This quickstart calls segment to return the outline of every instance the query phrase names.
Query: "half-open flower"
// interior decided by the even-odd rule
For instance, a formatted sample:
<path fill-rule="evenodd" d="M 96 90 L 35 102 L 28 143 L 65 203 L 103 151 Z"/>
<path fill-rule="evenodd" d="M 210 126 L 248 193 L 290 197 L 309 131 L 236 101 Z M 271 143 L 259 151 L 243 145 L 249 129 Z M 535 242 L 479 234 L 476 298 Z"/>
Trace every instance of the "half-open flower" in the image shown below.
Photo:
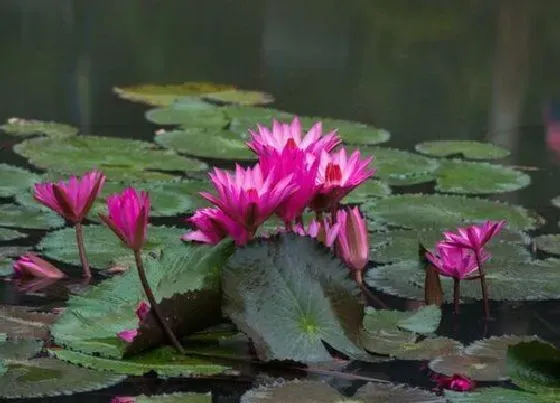
<path fill-rule="evenodd" d="M 471 277 L 478 268 L 476 257 L 474 251 L 460 247 L 455 246 L 454 244 L 444 241 L 438 243 L 436 247 L 436 254 L 430 251 L 426 252 L 426 258 L 434 265 L 441 275 L 458 279 L 463 279 Z M 482 262 L 488 260 L 491 256 L 481 249 L 482 258 Z"/>
<path fill-rule="evenodd" d="M 247 241 L 249 237 L 247 230 L 240 224 L 232 219 L 218 208 L 204 208 L 196 211 L 192 217 L 186 220 L 195 225 L 196 230 L 185 233 L 182 237 L 183 240 L 200 242 L 213 245 L 217 244 L 223 239 L 229 236 L 234 240 L 238 246 L 244 245 Z"/>
<path fill-rule="evenodd" d="M 463 248 L 467 248 L 479 253 L 488 241 L 498 234 L 505 224 L 505 219 L 500 221 L 486 221 L 478 225 L 473 225 L 463 228 L 458 228 L 456 232 L 445 232 L 443 233 L 445 241 L 450 245 Z"/>
<path fill-rule="evenodd" d="M 65 276 L 63 272 L 45 260 L 30 252 L 28 252 L 19 258 L 13 263 L 14 277 L 33 277 L 40 278 L 59 279 Z"/>
<path fill-rule="evenodd" d="M 347 210 L 343 209 L 338 210 L 336 214 L 336 223 L 340 225 L 340 230 L 336 239 L 336 253 L 352 270 L 363 270 L 369 261 L 369 246 L 367 226 L 366 220 L 362 216 L 358 207 Z"/>

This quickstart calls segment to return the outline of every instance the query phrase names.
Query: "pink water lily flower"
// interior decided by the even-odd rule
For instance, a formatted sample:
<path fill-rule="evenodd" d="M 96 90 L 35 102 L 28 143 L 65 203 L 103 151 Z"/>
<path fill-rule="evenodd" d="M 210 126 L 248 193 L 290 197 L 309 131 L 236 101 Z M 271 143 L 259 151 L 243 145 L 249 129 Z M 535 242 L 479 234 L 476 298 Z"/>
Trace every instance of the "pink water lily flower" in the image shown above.
<path fill-rule="evenodd" d="M 374 158 L 370 156 L 362 160 L 359 150 L 354 151 L 348 159 L 345 148 L 341 148 L 338 153 L 329 154 L 323 151 L 320 158 L 320 162 L 316 180 L 316 184 L 318 188 L 315 196 L 311 203 L 311 208 L 317 211 L 330 210 L 334 209 L 338 204 L 347 194 L 375 174 L 375 170 L 368 167 L 368 166 Z"/>
<path fill-rule="evenodd" d="M 307 228 L 300 224 L 296 224 L 294 227 L 294 232 L 302 236 L 308 236 L 316 239 L 329 248 L 333 248 L 335 242 L 340 230 L 340 223 L 331 224 L 329 218 L 325 218 L 319 221 L 315 219 L 309 222 Z"/>
<path fill-rule="evenodd" d="M 458 279 L 463 279 L 471 277 L 478 270 L 478 265 L 475 254 L 472 250 L 456 246 L 446 241 L 442 241 L 437 244 L 436 249 L 436 253 L 429 251 L 426 252 L 426 258 L 434 265 L 441 275 Z M 490 255 L 483 250 L 481 250 L 483 262 L 489 259 Z"/>
<path fill-rule="evenodd" d="M 446 390 L 458 391 L 462 392 L 471 391 L 475 388 L 476 382 L 473 380 L 465 376 L 459 374 L 455 374 L 451 377 L 445 375 L 439 374 L 435 374 L 432 378 L 436 383 L 435 391 L 441 392 L 445 389 Z"/>
<path fill-rule="evenodd" d="M 298 189 L 297 185 L 293 184 L 291 174 L 276 182 L 275 167 L 272 171 L 264 173 L 260 165 L 256 164 L 253 168 L 243 168 L 237 164 L 235 174 L 215 168 L 210 177 L 217 192 L 217 196 L 206 192 L 201 192 L 202 197 L 214 204 L 227 215 L 246 229 L 250 237 L 253 237 L 258 228 L 278 207 L 282 203 Z"/>
<path fill-rule="evenodd" d="M 336 241 L 336 253 L 352 270 L 363 270 L 369 261 L 369 245 L 367 225 L 366 221 L 362 216 L 358 207 L 355 207 L 347 211 L 343 209 L 338 210 L 336 214 L 336 222 L 341 226 Z"/>
<path fill-rule="evenodd" d="M 336 135 L 336 129 L 323 136 L 322 131 L 322 123 L 318 122 L 304 135 L 300 119 L 296 116 L 290 124 L 281 123 L 274 119 L 272 129 L 259 125 L 257 131 L 248 130 L 253 139 L 246 144 L 258 155 L 261 155 L 265 148 L 271 148 L 281 153 L 285 147 L 289 147 L 298 148 L 302 150 L 319 156 L 322 151 L 329 152 L 341 143 L 341 139 Z"/>
<path fill-rule="evenodd" d="M 128 247 L 134 250 L 140 250 L 144 243 L 147 229 L 148 219 L 151 204 L 148 193 L 144 192 L 137 192 L 135 188 L 129 187 L 119 194 L 113 194 L 107 198 L 108 215 L 100 213 L 99 217 Z"/>
<path fill-rule="evenodd" d="M 131 396 L 117 396 L 113 398 L 112 398 L 110 402 L 111 403 L 136 403 L 136 398 Z"/>
<path fill-rule="evenodd" d="M 23 256 L 20 257 L 13 263 L 14 277 L 33 277 L 38 278 L 59 279 L 65 276 L 63 272 L 45 260 L 30 252 L 28 252 Z"/>
<path fill-rule="evenodd" d="M 221 210 L 218 208 L 204 208 L 196 211 L 192 217 L 186 220 L 195 225 L 196 231 L 191 231 L 183 235 L 182 239 L 186 241 L 195 241 L 213 245 L 217 244 L 223 239 L 229 236 L 235 241 L 237 245 L 245 245 L 250 236 L 244 226 L 233 220 Z"/>
<path fill-rule="evenodd" d="M 136 308 L 135 313 L 137 317 L 140 325 L 150 312 L 150 306 L 145 302 L 141 301 Z M 137 329 L 127 329 L 117 333 L 117 336 L 122 340 L 128 343 L 132 343 L 134 339 L 137 335 Z"/>
<path fill-rule="evenodd" d="M 44 183 L 36 184 L 34 188 L 34 199 L 50 208 L 72 223 L 77 223 L 82 221 L 88 213 L 93 203 L 101 190 L 106 178 L 100 171 L 92 171 L 85 174 L 80 178 L 73 176 L 66 182 L 62 181 L 57 183 Z"/>
<path fill-rule="evenodd" d="M 506 223 L 505 219 L 500 221 L 486 221 L 478 225 L 473 225 L 463 228 L 458 228 L 456 232 L 445 232 L 443 233 L 445 241 L 450 245 L 462 248 L 467 248 L 473 250 L 477 255 L 481 251 L 485 244 L 501 231 L 501 230 Z"/>

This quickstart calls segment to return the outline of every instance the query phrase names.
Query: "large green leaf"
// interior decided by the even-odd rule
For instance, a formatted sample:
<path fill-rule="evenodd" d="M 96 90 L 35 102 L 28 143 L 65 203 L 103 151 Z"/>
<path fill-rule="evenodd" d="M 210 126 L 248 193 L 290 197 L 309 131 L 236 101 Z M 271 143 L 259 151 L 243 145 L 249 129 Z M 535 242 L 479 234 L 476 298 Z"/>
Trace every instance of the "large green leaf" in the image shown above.
<path fill-rule="evenodd" d="M 370 180 L 365 182 L 359 186 L 347 195 L 343 200 L 344 203 L 362 203 L 370 200 L 377 197 L 383 197 L 387 196 L 391 194 L 391 189 L 387 183 L 377 180 Z"/>
<path fill-rule="evenodd" d="M 0 197 L 7 197 L 12 196 L 20 192 L 29 190 L 36 183 L 40 181 L 40 176 L 21 168 L 5 164 L 0 164 Z"/>
<path fill-rule="evenodd" d="M 256 107 L 250 107 L 233 106 L 223 108 L 227 116 L 231 119 L 230 125 L 229 129 L 242 139 L 249 139 L 248 129 L 256 130 L 258 125 L 260 125 L 271 128 L 273 119 L 286 123 L 290 122 L 294 116 L 291 113 L 275 109 Z"/>
<path fill-rule="evenodd" d="M 514 345 L 510 345 L 507 354 L 507 371 L 512 381 L 522 388 L 536 392 L 540 395 L 546 394 L 548 397 L 555 396 L 556 398 L 560 397 L 560 351 L 553 345 L 539 341 L 533 341 L 529 342 L 524 342 Z"/>
<path fill-rule="evenodd" d="M 135 270 L 129 270 L 122 275 L 109 279 L 78 296 L 72 296 L 68 303 L 68 307 L 52 327 L 52 332 L 56 343 L 64 346 L 69 349 L 87 353 L 95 353 L 107 358 L 120 359 L 126 354 L 131 354 L 162 343 L 165 338 L 151 313 L 142 322 L 131 345 L 121 341 L 116 335 L 120 331 L 137 328 L 137 319 L 134 312 L 139 302 L 145 300 L 144 292 Z M 169 325 L 179 337 L 203 329 L 219 320 L 221 316 L 220 309 L 219 270 L 234 250 L 231 241 L 225 241 L 215 247 L 199 246 L 187 246 L 182 253 L 165 250 L 161 259 L 149 257 L 145 259 L 148 281 L 151 286 Z"/>
<path fill-rule="evenodd" d="M 443 161 L 437 171 L 436 190 L 440 192 L 468 194 L 491 194 L 515 191 L 530 185 L 531 179 L 528 174 L 520 172 L 508 167 L 494 164 L 475 162 L 469 162 L 458 160 L 451 161 Z"/>
<path fill-rule="evenodd" d="M 221 108 L 203 101 L 197 98 L 181 98 L 166 107 L 151 109 L 146 112 L 146 118 L 151 122 L 160 125 L 182 125 L 186 127 L 209 128 L 222 128 L 226 126 L 228 122 L 227 117 Z"/>
<path fill-rule="evenodd" d="M 4 228 L 0 228 L 0 241 L 8 241 L 25 238 L 28 236 L 27 234 L 13 229 Z"/>
<path fill-rule="evenodd" d="M 359 296 L 359 289 L 349 276 L 348 269 L 337 259 L 333 257 L 330 251 L 314 240 L 292 234 L 284 234 L 265 240 L 254 241 L 244 248 L 238 249 L 222 271 L 222 283 L 224 295 L 223 310 L 240 329 L 251 337 L 262 360 L 328 361 L 332 358 L 322 343 L 327 343 L 337 350 L 351 356 L 363 356 L 362 351 L 355 344 L 362 318 L 362 307 Z"/>
<path fill-rule="evenodd" d="M 462 196 L 415 194 L 399 194 L 380 199 L 373 200 L 369 203 L 363 205 L 362 210 L 372 219 L 396 226 L 418 230 L 448 228 L 455 228 L 469 222 L 479 222 L 485 220 L 506 220 L 508 228 L 512 230 L 526 230 L 535 228 L 543 221 L 540 217 L 520 206 L 475 198 L 467 198 Z"/>
<path fill-rule="evenodd" d="M 64 221 L 56 213 L 40 209 L 12 204 L 0 204 L 0 226 L 30 229 L 43 229 L 58 228 L 64 226 Z"/>
<path fill-rule="evenodd" d="M 302 126 L 308 130 L 317 122 L 321 122 L 322 124 L 323 134 L 333 130 L 337 130 L 337 135 L 342 139 L 345 144 L 354 145 L 373 145 L 387 142 L 390 138 L 390 133 L 386 130 L 373 127 L 362 123 L 328 118 L 314 117 L 301 117 Z"/>
<path fill-rule="evenodd" d="M 483 143 L 469 140 L 437 140 L 423 143 L 416 145 L 416 150 L 421 153 L 437 157 L 442 157 L 451 156 L 459 154 L 467 158 L 476 159 L 493 159 L 502 158 L 508 156 L 509 152 L 507 149 L 487 143 Z"/>
<path fill-rule="evenodd" d="M 85 247 L 87 254 L 88 260 L 92 268 L 103 269 L 109 267 L 114 260 L 127 256 L 132 256 L 132 251 L 124 245 L 114 233 L 104 225 L 87 225 L 83 227 Z M 77 247 L 75 229 L 70 227 L 48 233 L 36 247 L 44 256 L 74 265 L 81 265 Z M 185 230 L 173 227 L 159 227 L 149 226 L 147 230 L 147 240 L 144 247 L 143 252 L 157 251 L 166 248 L 181 248 L 183 243 L 180 239 Z"/>
<path fill-rule="evenodd" d="M 78 133 L 78 129 L 69 125 L 52 122 L 30 119 L 14 118 L 10 118 L 6 123 L 0 127 L 4 132 L 10 135 L 26 137 L 25 136 L 43 135 L 51 137 L 67 137 L 76 135 Z"/>

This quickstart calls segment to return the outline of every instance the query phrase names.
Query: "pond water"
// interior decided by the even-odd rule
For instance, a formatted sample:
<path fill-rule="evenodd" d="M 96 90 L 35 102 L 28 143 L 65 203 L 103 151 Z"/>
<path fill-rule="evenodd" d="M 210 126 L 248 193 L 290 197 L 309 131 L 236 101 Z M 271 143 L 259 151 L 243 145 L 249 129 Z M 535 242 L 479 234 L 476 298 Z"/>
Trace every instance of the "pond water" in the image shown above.
<path fill-rule="evenodd" d="M 152 140 L 158 126 L 145 120 L 146 105 L 119 99 L 113 92 L 113 87 L 146 83 L 207 82 L 232 84 L 239 88 L 265 91 L 276 98 L 271 107 L 303 116 L 317 116 L 361 122 L 389 130 L 392 138 L 384 145 L 412 152 L 416 144 L 431 140 L 475 140 L 493 143 L 509 150 L 512 154 L 496 163 L 513 166 L 530 175 L 531 184 L 521 190 L 486 196 L 490 199 L 521 205 L 545 217 L 546 223 L 528 234 L 557 233 L 560 210 L 549 201 L 559 194 L 560 146 L 553 122 L 560 121 L 560 53 L 556 52 L 560 44 L 560 4 L 550 1 L 512 0 L 507 1 L 459 0 L 454 2 L 402 0 L 303 1 L 279 0 L 169 0 L 164 2 L 129 0 L 3 0 L 0 4 L 0 52 L 4 55 L 0 68 L 0 122 L 15 117 L 61 122 L 77 127 L 84 134 Z M 482 321 L 479 302 L 464 304 L 460 318 L 453 317 L 451 306 L 445 304 L 439 333 L 467 344 L 495 334 L 537 335 L 559 345 L 560 304 L 553 301 L 527 302 L 493 302 L 494 322 Z M 254 366 L 242 378 L 156 380 L 155 376 L 132 377 L 111 388 L 41 401 L 107 402 L 115 395 L 157 394 L 178 391 L 213 392 L 213 401 L 236 402 L 260 373 L 288 378 L 306 375 L 302 372 Z M 357 377 L 385 379 L 430 389 L 433 385 L 419 360 L 375 364 L 352 363 L 344 372 L 355 376 L 348 381 L 341 376 L 312 374 L 311 379 L 327 379 L 341 391 L 353 391 L 364 382 Z M 13 282 L 0 282 L 0 304 L 35 306 L 46 310 L 63 305 L 69 291 L 56 287 L 35 293 L 21 293 Z M 22 140 L 0 132 L 0 163 L 30 167 L 25 158 L 10 151 L 10 143 Z M 29 246 L 37 242 L 44 232 L 32 230 L 28 239 L 0 242 L 0 246 Z M 433 183 L 394 188 L 393 193 L 434 192 Z M 380 295 L 394 309 L 412 308 L 414 304 L 401 297 Z M 178 218 L 164 218 L 154 222 L 185 227 Z M 535 256 L 546 257 L 540 250 Z"/>

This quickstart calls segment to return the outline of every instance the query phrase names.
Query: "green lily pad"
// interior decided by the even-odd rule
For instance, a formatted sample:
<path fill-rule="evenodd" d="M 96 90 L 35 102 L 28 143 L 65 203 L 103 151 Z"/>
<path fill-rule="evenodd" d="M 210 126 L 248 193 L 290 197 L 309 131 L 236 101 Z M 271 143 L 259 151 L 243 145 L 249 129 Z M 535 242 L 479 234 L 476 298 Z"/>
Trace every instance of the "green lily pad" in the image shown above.
<path fill-rule="evenodd" d="M 78 129 L 69 125 L 52 122 L 30 119 L 14 118 L 10 118 L 6 123 L 0 127 L 6 134 L 23 137 L 28 136 L 43 135 L 51 137 L 59 137 L 57 138 L 74 136 L 78 133 Z"/>
<path fill-rule="evenodd" d="M 39 209 L 13 204 L 0 204 L 0 227 L 9 227 L 31 229 L 45 229 L 58 228 L 64 226 L 64 221 L 56 213 Z"/>
<path fill-rule="evenodd" d="M 92 268 L 104 269 L 110 266 L 112 260 L 132 255 L 131 251 L 121 242 L 113 232 L 103 225 L 87 225 L 83 227 L 85 246 L 88 260 Z M 70 227 L 48 233 L 36 247 L 46 257 L 74 265 L 81 265 L 76 243 L 76 236 L 74 227 Z M 146 253 L 167 248 L 183 248 L 185 243 L 179 239 L 185 231 L 174 227 L 156 227 L 150 226 L 147 230 L 147 240 L 143 250 Z"/>
<path fill-rule="evenodd" d="M 390 133 L 386 130 L 373 127 L 362 123 L 335 119 L 316 117 L 301 117 L 302 126 L 307 130 L 311 128 L 316 122 L 320 121 L 322 124 L 323 134 L 337 129 L 337 135 L 342 139 L 345 144 L 354 145 L 373 145 L 387 142 L 390 138 Z"/>
<path fill-rule="evenodd" d="M 460 342 L 444 337 L 432 337 L 413 343 L 405 343 L 399 346 L 394 355 L 397 359 L 404 360 L 410 360 L 421 361 L 434 359 L 435 357 L 453 354 L 460 352 L 463 346 Z"/>
<path fill-rule="evenodd" d="M 13 261 L 11 258 L 5 257 L 0 255 L 0 277 L 11 276 L 13 273 Z"/>
<path fill-rule="evenodd" d="M 288 112 L 275 109 L 258 107 L 251 107 L 232 106 L 222 108 L 226 114 L 231 120 L 229 129 L 244 140 L 247 141 L 250 136 L 248 130 L 257 130 L 257 125 L 261 125 L 270 128 L 274 119 L 284 123 L 288 123 L 293 119 L 294 115 Z"/>
<path fill-rule="evenodd" d="M 25 238 L 28 236 L 27 234 L 16 230 L 5 228 L 0 228 L 0 241 L 8 241 Z"/>
<path fill-rule="evenodd" d="M 435 393 L 419 388 L 413 388 L 403 384 L 370 382 L 358 389 L 353 397 L 353 401 L 347 403 L 367 402 L 384 403 L 391 403 L 395 402 L 402 403 L 445 403 L 445 399 L 436 395 Z"/>
<path fill-rule="evenodd" d="M 4 306 L 0 306 L 0 333 L 5 334 L 8 339 L 13 340 L 35 340 L 40 339 L 47 340 L 50 336 L 50 331 L 49 327 L 56 318 L 56 314 L 48 313 L 34 312 L 32 308 L 23 306 L 9 305 Z"/>
<path fill-rule="evenodd" d="M 80 174 L 93 168 L 97 168 L 103 171 L 111 181 L 131 181 L 162 180 L 172 172 L 191 172 L 205 170 L 207 165 L 199 161 L 180 156 L 169 150 L 159 150 L 152 144 L 136 140 L 94 136 L 77 136 L 69 138 L 60 139 L 41 137 L 26 140 L 14 147 L 14 151 L 18 154 L 28 158 L 30 163 L 59 173 Z"/>
<path fill-rule="evenodd" d="M 246 146 L 246 140 L 239 135 L 229 130 L 217 129 L 195 128 L 185 128 L 176 130 L 168 131 L 155 137 L 154 141 L 161 146 L 168 148 L 180 153 L 198 157 L 229 160 L 254 160 L 258 157 Z"/>
<path fill-rule="evenodd" d="M 208 93 L 203 96 L 204 99 L 215 102 L 243 106 L 254 106 L 263 105 L 274 102 L 274 97 L 270 94 L 260 91 L 253 91 L 233 89 L 230 90 Z"/>
<path fill-rule="evenodd" d="M 430 181 L 434 179 L 431 176 L 439 166 L 438 160 L 399 150 L 383 147 L 362 147 L 360 150 L 363 156 L 374 156 L 374 160 L 370 165 L 376 168 L 376 177 L 392 185 L 394 180 L 397 185 L 402 185 L 404 181 L 410 180 L 414 178 L 413 183 L 417 183 L 422 178 Z"/>
<path fill-rule="evenodd" d="M 560 234 L 545 234 L 534 238 L 534 243 L 538 249 L 546 252 L 551 254 L 560 255 Z"/>
<path fill-rule="evenodd" d="M 0 344 L 0 362 L 3 368 L 3 373 L 0 373 L 0 398 L 24 398 L 68 395 L 74 393 L 95 390 L 111 386 L 123 380 L 124 376 L 99 372 L 77 367 L 54 359 L 46 358 L 31 358 L 41 350 L 41 343 L 33 341 L 14 342 L 5 341 Z"/>
<path fill-rule="evenodd" d="M 515 345 L 511 345 L 507 353 L 507 368 L 508 374 L 513 382 L 521 388 L 531 391 L 536 392 L 543 401 L 551 402 L 556 401 L 560 395 L 560 351 L 553 345 L 539 341 L 533 341 L 529 342 L 523 342 Z"/>
<path fill-rule="evenodd" d="M 244 248 L 237 250 L 222 271 L 222 284 L 224 296 L 223 311 L 255 344 L 260 360 L 292 360 L 306 362 L 328 361 L 332 359 L 322 342 L 327 343 L 337 350 L 354 357 L 367 356 L 355 345 L 362 317 L 362 307 L 357 285 L 349 276 L 348 269 L 324 247 L 313 239 L 292 234 L 284 234 L 265 240 L 254 241 Z"/>
<path fill-rule="evenodd" d="M 428 183 L 435 182 L 437 178 L 434 173 L 428 173 L 413 174 L 402 177 L 401 178 L 393 177 L 390 180 L 390 186 L 408 186 Z"/>
<path fill-rule="evenodd" d="M 35 183 L 40 182 L 40 176 L 21 168 L 5 164 L 0 164 L 0 197 L 10 197 L 20 192 L 29 190 Z"/>
<path fill-rule="evenodd" d="M 190 96 L 200 96 L 209 93 L 234 89 L 234 87 L 230 85 L 205 82 L 182 82 L 184 83 L 162 84 L 142 84 L 124 87 L 116 87 L 112 89 L 120 98 L 134 102 L 138 102 L 152 106 L 166 106 L 174 102 L 179 98 Z"/>
<path fill-rule="evenodd" d="M 486 403 L 490 402 L 495 403 L 554 403 L 555 400 L 550 401 L 540 400 L 540 396 L 536 395 L 535 393 L 519 390 L 496 387 L 486 387 L 484 388 L 480 388 L 473 391 L 465 392 L 445 391 L 445 396 L 450 403 Z"/>
<path fill-rule="evenodd" d="M 525 341 L 531 341 L 538 340 L 538 336 L 523 336 L 506 335 L 502 336 L 495 336 L 488 339 L 477 341 L 468 346 L 460 353 L 448 355 L 443 355 L 432 360 L 429 364 L 430 370 L 450 376 L 456 373 L 468 376 L 470 378 L 479 381 L 492 381 L 505 380 L 509 378 L 507 371 L 506 360 L 508 351 L 508 347 Z"/>
<path fill-rule="evenodd" d="M 176 392 L 176 393 L 153 396 L 135 396 L 135 403 L 212 403 L 212 396 L 210 392 L 206 393 L 182 392 Z"/>
<path fill-rule="evenodd" d="M 511 153 L 506 149 L 492 144 L 466 140 L 439 140 L 422 143 L 415 146 L 416 151 L 430 156 L 441 157 L 451 156 L 459 154 L 467 158 L 474 159 L 496 159 L 508 156 Z"/>
<path fill-rule="evenodd" d="M 485 220 L 506 220 L 508 228 L 512 230 L 527 230 L 536 228 L 542 221 L 542 219 L 524 208 L 519 206 L 476 198 L 468 198 L 460 196 L 444 195 L 409 194 L 398 194 L 375 200 L 363 205 L 362 209 L 369 218 L 392 225 L 419 230 L 447 228 L 455 228 L 469 222 L 477 222 Z"/>
<path fill-rule="evenodd" d="M 368 180 L 359 186 L 345 197 L 343 200 L 344 203 L 362 203 L 370 200 L 377 197 L 385 197 L 391 194 L 391 189 L 387 183 L 377 180 Z"/>
<path fill-rule="evenodd" d="M 493 164 L 476 162 L 469 162 L 457 160 L 443 162 L 436 172 L 437 176 L 436 187 L 435 189 L 440 192 L 470 194 L 491 194 L 516 191 L 529 185 L 531 181 L 531 177 L 525 173 L 520 172 L 508 167 Z"/>
<path fill-rule="evenodd" d="M 135 311 L 139 302 L 145 300 L 144 292 L 137 274 L 135 270 L 129 270 L 119 276 L 111 278 L 79 295 L 71 296 L 66 309 L 52 327 L 52 334 L 56 343 L 68 349 L 113 359 L 119 359 L 165 342 L 165 337 L 151 313 L 138 325 Z M 214 247 L 202 246 L 183 246 L 185 252 L 174 252 L 170 249 L 164 250 L 162 259 L 150 257 L 144 259 L 147 278 L 167 322 L 178 338 L 199 331 L 221 320 L 219 282 L 219 269 L 233 252 L 233 244 L 227 240 Z M 127 329 L 138 329 L 138 333 L 132 343 L 126 343 L 117 338 L 117 333 Z M 160 359 L 159 363 L 176 359 Z"/>
<path fill-rule="evenodd" d="M 197 98 L 181 98 L 166 107 L 152 109 L 147 111 L 145 115 L 150 122 L 160 125 L 182 125 L 187 127 L 208 128 L 222 128 L 226 126 L 228 122 L 227 116 L 222 109 Z"/>

